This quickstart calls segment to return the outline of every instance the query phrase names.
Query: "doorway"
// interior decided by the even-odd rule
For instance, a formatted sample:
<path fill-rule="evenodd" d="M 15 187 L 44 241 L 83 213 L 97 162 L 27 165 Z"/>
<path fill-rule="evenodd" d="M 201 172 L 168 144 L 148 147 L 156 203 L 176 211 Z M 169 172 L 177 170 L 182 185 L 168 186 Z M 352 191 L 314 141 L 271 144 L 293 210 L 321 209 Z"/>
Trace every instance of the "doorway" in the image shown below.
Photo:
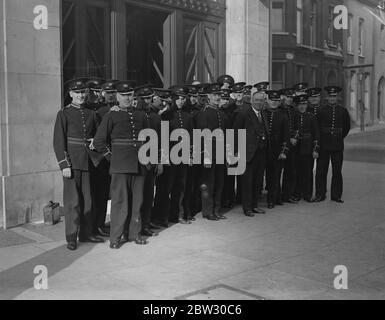
<path fill-rule="evenodd" d="M 169 14 L 161 11 L 129 5 L 126 6 L 126 41 L 127 63 L 127 79 L 134 80 L 139 84 L 151 84 L 159 88 L 167 87 L 170 81 L 166 71 L 168 67 L 167 62 L 170 56 L 170 44 L 168 40 L 169 36 Z"/>

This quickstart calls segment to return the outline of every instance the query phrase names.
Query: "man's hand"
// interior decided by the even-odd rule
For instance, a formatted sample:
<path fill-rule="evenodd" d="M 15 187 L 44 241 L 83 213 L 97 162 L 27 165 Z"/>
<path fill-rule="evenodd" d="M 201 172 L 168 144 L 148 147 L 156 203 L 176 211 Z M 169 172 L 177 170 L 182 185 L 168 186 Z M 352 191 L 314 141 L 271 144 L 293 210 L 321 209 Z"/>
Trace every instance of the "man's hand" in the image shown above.
<path fill-rule="evenodd" d="M 281 153 L 278 158 L 278 160 L 286 160 L 287 158 L 287 156 L 283 153 Z"/>
<path fill-rule="evenodd" d="M 317 152 L 313 152 L 313 159 L 318 159 L 319 157 L 319 153 Z"/>
<path fill-rule="evenodd" d="M 121 111 L 119 110 L 121 109 L 117 106 L 113 106 L 110 110 L 110 111 L 115 112 Z"/>
<path fill-rule="evenodd" d="M 297 139 L 293 138 L 291 138 L 290 141 L 293 146 L 296 146 L 298 142 Z"/>
<path fill-rule="evenodd" d="M 72 171 L 71 168 L 65 168 L 64 170 L 63 168 L 62 174 L 63 172 L 63 177 L 69 179 L 71 179 L 72 175 Z"/>
<path fill-rule="evenodd" d="M 93 144 L 94 140 L 95 139 L 87 139 L 89 140 L 86 140 L 90 142 L 89 149 L 92 151 L 96 150 L 96 149 Z"/>

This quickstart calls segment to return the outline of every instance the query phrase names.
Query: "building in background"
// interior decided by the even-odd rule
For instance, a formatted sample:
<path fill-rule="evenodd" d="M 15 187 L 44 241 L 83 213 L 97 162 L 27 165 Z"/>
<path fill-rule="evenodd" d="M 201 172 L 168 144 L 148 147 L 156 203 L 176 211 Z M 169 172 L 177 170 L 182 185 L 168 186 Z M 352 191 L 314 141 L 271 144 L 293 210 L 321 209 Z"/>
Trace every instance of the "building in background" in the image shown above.
<path fill-rule="evenodd" d="M 345 80 L 345 99 L 347 107 L 355 124 L 364 128 L 365 126 L 384 121 L 385 117 L 385 18 L 384 9 L 381 10 L 378 6 L 383 6 L 384 2 L 376 0 L 346 0 L 345 3 L 349 12 L 349 28 L 344 32 Z"/>
<path fill-rule="evenodd" d="M 196 79 L 202 81 L 213 81 L 222 73 L 228 72 L 234 75 L 237 81 L 258 82 L 269 78 L 270 45 L 269 28 L 270 0 L 74 0 L 22 0 L 16 1 L 0 0 L 0 113 L 1 117 L 0 142 L 1 157 L 0 162 L 0 226 L 9 227 L 42 219 L 42 208 L 51 200 L 62 202 L 62 180 L 52 148 L 52 137 L 55 118 L 63 100 L 63 82 L 73 77 L 86 75 L 135 80 L 139 83 L 152 83 L 157 86 L 167 87 L 171 84 L 191 82 Z M 34 7 L 44 5 L 48 10 L 48 29 L 36 30 L 34 26 Z"/>
<path fill-rule="evenodd" d="M 302 81 L 307 81 L 310 86 L 318 86 L 322 87 L 328 84 L 343 85 L 343 32 L 334 28 L 334 7 L 340 4 L 344 1 L 334 0 L 272 0 L 272 20 L 273 46 L 272 79 L 274 88 L 278 89 L 291 86 Z"/>

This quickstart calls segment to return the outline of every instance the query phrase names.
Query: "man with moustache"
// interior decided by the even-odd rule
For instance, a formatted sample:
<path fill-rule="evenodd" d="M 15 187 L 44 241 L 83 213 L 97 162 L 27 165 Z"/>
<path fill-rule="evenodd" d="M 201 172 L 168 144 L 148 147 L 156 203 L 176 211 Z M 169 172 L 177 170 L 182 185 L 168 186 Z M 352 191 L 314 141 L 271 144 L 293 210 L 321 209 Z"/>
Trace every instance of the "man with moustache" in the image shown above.
<path fill-rule="evenodd" d="M 218 140 L 214 136 L 212 146 L 212 150 L 208 150 L 207 146 L 203 144 L 202 149 L 203 161 L 204 165 L 202 171 L 202 213 L 204 218 L 212 221 L 216 221 L 226 218 L 221 211 L 221 203 L 225 172 L 226 165 L 224 164 L 217 163 L 216 152 L 216 148 L 221 145 Z M 228 127 L 228 120 L 224 112 L 220 110 L 219 106 L 221 97 L 221 88 L 220 84 L 213 84 L 205 90 L 207 91 L 209 101 L 202 112 L 198 115 L 197 122 L 198 129 L 203 130 L 207 129 L 212 132 L 218 129 L 221 133 L 218 138 L 223 140 L 223 144 L 224 150 L 226 145 L 225 140 L 225 132 Z"/>
<path fill-rule="evenodd" d="M 72 251 L 77 249 L 78 236 L 80 242 L 100 243 L 104 241 L 94 235 L 95 217 L 92 207 L 92 201 L 90 181 L 90 167 L 97 166 L 100 161 L 100 155 L 94 152 L 93 139 L 97 129 L 98 124 L 98 120 L 95 112 L 85 108 L 87 84 L 85 79 L 76 79 L 69 82 L 68 86 L 69 94 L 72 99 L 72 103 L 59 111 L 55 123 L 53 145 L 57 160 L 63 176 L 63 195 L 65 222 L 65 229 L 67 244 L 67 248 Z"/>
<path fill-rule="evenodd" d="M 281 99 L 280 92 L 272 90 L 266 92 L 268 96 L 269 109 L 266 110 L 268 141 L 269 142 L 267 159 L 266 176 L 268 192 L 268 208 L 273 209 L 277 205 L 282 205 L 280 185 L 280 174 L 289 150 L 289 128 L 287 116 L 278 110 Z"/>
<path fill-rule="evenodd" d="M 265 214 L 266 212 L 259 207 L 259 199 L 263 182 L 263 178 L 266 164 L 267 148 L 267 135 L 265 119 L 263 110 L 265 102 L 265 96 L 263 92 L 258 92 L 256 88 L 253 88 L 251 94 L 251 100 L 252 106 L 244 111 L 240 112 L 235 120 L 234 129 L 236 133 L 240 130 L 245 129 L 246 131 L 246 163 L 247 161 L 246 171 L 242 179 L 242 203 L 244 214 L 249 217 L 253 217 L 257 214 Z M 239 141 L 236 137 L 235 142 Z"/>
<path fill-rule="evenodd" d="M 148 122 L 144 111 L 138 110 L 133 108 L 134 95 L 134 86 L 132 81 L 123 81 L 116 84 L 117 96 L 119 112 L 109 112 L 104 118 L 99 128 L 94 141 L 95 146 L 99 152 L 104 154 L 106 158 L 110 160 L 110 172 L 112 176 L 111 187 L 112 206 L 111 209 L 111 218 L 110 249 L 119 249 L 125 242 L 124 235 L 126 224 L 128 225 L 128 242 L 134 242 L 139 245 L 145 245 L 149 243 L 141 237 L 141 209 L 143 201 L 143 192 L 146 170 L 144 166 L 139 163 L 138 155 L 139 149 L 144 143 L 138 140 L 141 130 L 149 128 Z"/>

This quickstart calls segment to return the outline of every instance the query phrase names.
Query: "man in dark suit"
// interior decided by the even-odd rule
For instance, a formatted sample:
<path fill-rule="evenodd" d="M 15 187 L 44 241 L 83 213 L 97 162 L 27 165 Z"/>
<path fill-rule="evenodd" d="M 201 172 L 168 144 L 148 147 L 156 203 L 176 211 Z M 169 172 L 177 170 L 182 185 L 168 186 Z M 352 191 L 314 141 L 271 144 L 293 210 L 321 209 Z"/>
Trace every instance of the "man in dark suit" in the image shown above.
<path fill-rule="evenodd" d="M 288 154 L 289 148 L 288 146 L 289 142 L 289 132 L 288 119 L 286 115 L 280 112 L 278 108 L 281 100 L 280 91 L 267 91 L 269 107 L 265 112 L 267 124 L 268 140 L 269 141 L 268 148 L 268 152 L 266 172 L 266 176 L 268 192 L 268 208 L 273 209 L 277 205 L 282 205 L 280 185 L 280 179 L 281 171 Z"/>
<path fill-rule="evenodd" d="M 93 139 L 97 129 L 98 123 L 98 119 L 95 112 L 85 108 L 87 84 L 85 79 L 75 79 L 68 84 L 68 90 L 72 100 L 71 104 L 61 109 L 58 113 L 57 118 L 55 123 L 53 145 L 57 160 L 63 176 L 63 181 L 64 185 L 63 194 L 65 221 L 65 230 L 68 250 L 76 250 L 78 237 L 80 242 L 86 242 L 99 243 L 104 241 L 94 235 L 95 215 L 92 209 L 92 201 L 90 181 L 90 168 L 99 166 L 101 158 L 94 150 L 93 143 Z"/>
<path fill-rule="evenodd" d="M 95 146 L 100 153 L 104 154 L 107 159 L 110 159 L 110 172 L 112 176 L 111 187 L 111 195 L 112 199 L 111 216 L 110 249 L 118 249 L 126 242 L 123 237 L 127 223 L 128 225 L 128 242 L 134 242 L 139 245 L 145 245 L 149 243 L 141 238 L 141 208 L 143 201 L 143 192 L 146 169 L 139 161 L 138 154 L 139 149 L 143 144 L 139 139 L 140 131 L 149 127 L 145 112 L 133 108 L 134 92 L 134 86 L 132 82 L 128 81 L 123 81 L 116 84 L 117 96 L 120 112 L 111 112 L 106 115 L 96 134 L 94 142 Z"/>
<path fill-rule="evenodd" d="M 251 94 L 251 98 L 252 106 L 241 112 L 237 116 L 234 123 L 234 129 L 236 133 L 242 129 L 246 129 L 246 163 L 247 161 L 246 171 L 242 179 L 242 203 L 245 216 L 253 217 L 255 214 L 265 214 L 265 211 L 259 208 L 258 202 L 260 195 L 266 163 L 267 147 L 267 134 L 265 120 L 263 114 L 263 109 L 265 102 L 265 95 L 263 92 L 259 92 L 254 88 Z M 236 143 L 239 139 L 235 139 Z"/>
<path fill-rule="evenodd" d="M 321 133 L 321 143 L 320 156 L 318 161 L 316 181 L 316 202 L 320 202 L 326 200 L 327 184 L 327 177 L 330 160 L 331 161 L 333 174 L 331 186 L 331 200 L 339 203 L 343 203 L 342 197 L 343 189 L 343 181 L 342 172 L 344 148 L 344 140 L 349 133 L 351 126 L 351 122 L 349 113 L 346 108 L 338 104 L 338 94 L 343 90 L 339 87 L 335 86 L 330 86 L 325 88 L 328 94 L 328 104 L 320 110 L 318 121 Z"/>

